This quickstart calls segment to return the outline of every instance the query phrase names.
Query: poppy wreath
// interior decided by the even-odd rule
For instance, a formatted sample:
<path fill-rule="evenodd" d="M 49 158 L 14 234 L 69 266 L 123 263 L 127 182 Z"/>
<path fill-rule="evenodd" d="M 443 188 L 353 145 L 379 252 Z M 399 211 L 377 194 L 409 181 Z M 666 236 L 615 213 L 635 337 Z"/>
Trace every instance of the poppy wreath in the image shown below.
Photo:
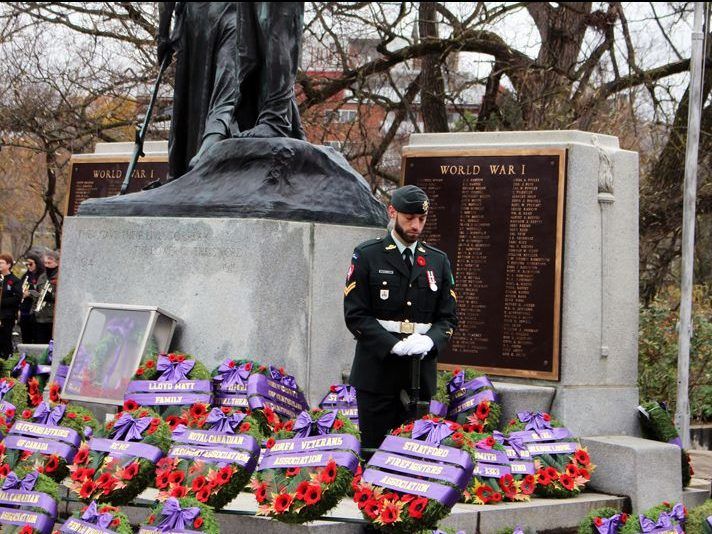
<path fill-rule="evenodd" d="M 319 405 L 320 408 L 327 410 L 335 409 L 350 419 L 356 428 L 359 427 L 357 402 L 356 397 L 356 391 L 354 387 L 347 384 L 330 385 L 330 391 L 322 400 Z"/>
<path fill-rule="evenodd" d="M 249 359 L 242 359 L 226 358 L 218 367 L 213 370 L 212 377 L 215 395 L 214 404 L 217 406 L 227 406 L 233 408 L 240 408 L 245 409 L 249 408 L 247 397 L 247 384 L 249 377 L 260 369 L 264 372 L 268 369 L 259 363 Z"/>
<path fill-rule="evenodd" d="M 57 517 L 57 509 L 59 498 L 59 486 L 55 481 L 42 474 L 23 466 L 14 471 L 8 473 L 0 479 L 0 530 L 4 533 L 36 533 L 47 534 L 51 533 Z"/>
<path fill-rule="evenodd" d="M 256 413 L 262 411 L 268 406 L 279 418 L 283 422 L 296 418 L 303 411 L 309 411 L 309 405 L 302 391 L 298 386 L 293 376 L 287 374 L 284 368 L 278 368 L 271 365 L 267 367 L 263 366 L 258 367 L 257 372 L 252 374 L 248 380 L 248 403 L 255 416 L 262 417 Z"/>
<path fill-rule="evenodd" d="M 628 514 L 622 513 L 614 508 L 608 507 L 602 507 L 593 510 L 586 515 L 579 525 L 578 534 L 617 534 L 622 526 L 627 522 L 629 518 Z"/>
<path fill-rule="evenodd" d="M 689 486 L 693 473 L 689 455 L 687 451 L 683 449 L 683 445 L 672 419 L 665 405 L 658 402 L 647 402 L 638 407 L 642 429 L 642 433 L 644 438 L 668 443 L 676 445 L 681 449 L 681 464 L 683 488 Z"/>
<path fill-rule="evenodd" d="M 212 509 L 194 498 L 186 497 L 180 498 L 170 497 L 152 509 L 151 513 L 144 524 L 139 527 L 139 534 L 151 532 L 201 532 L 216 534 L 220 532 L 219 524 L 214 517 Z"/>
<path fill-rule="evenodd" d="M 265 453 L 252 481 L 252 489 L 259 506 L 257 515 L 268 516 L 286 523 L 302 523 L 315 520 L 337 505 L 350 488 L 359 461 L 360 447 L 360 434 L 348 418 L 334 410 L 322 410 L 316 409 L 310 412 L 301 412 L 289 429 L 285 427 L 267 440 Z"/>
<path fill-rule="evenodd" d="M 165 418 L 180 412 L 183 406 L 189 406 L 198 403 L 210 404 L 212 397 L 212 386 L 209 372 L 203 364 L 189 355 L 178 353 L 152 355 L 144 360 L 137 370 L 132 380 L 128 385 L 124 397 L 125 401 L 131 400 L 141 406 L 150 406 L 161 413 Z"/>
<path fill-rule="evenodd" d="M 14 378 L 8 377 L 0 378 L 0 434 L 3 436 L 7 434 L 14 421 L 17 413 L 22 413 L 28 406 L 28 391 L 26 385 Z"/>
<path fill-rule="evenodd" d="M 24 353 L 16 353 L 7 360 L 6 365 L 7 375 L 17 379 L 23 383 L 28 384 L 31 378 L 36 378 L 39 390 L 43 390 L 49 378 L 51 371 L 51 359 L 48 358 L 48 352 L 41 355 L 31 355 Z"/>
<path fill-rule="evenodd" d="M 170 428 L 154 411 L 148 408 L 139 408 L 134 410 L 118 412 L 114 419 L 105 425 L 99 437 L 92 437 L 89 442 L 81 446 L 74 458 L 73 464 L 69 467 L 71 480 L 70 491 L 85 501 L 95 500 L 120 505 L 128 503 L 149 485 L 154 480 L 156 463 L 169 448 L 171 440 Z"/>
<path fill-rule="evenodd" d="M 682 503 L 678 503 L 673 506 L 668 502 L 664 502 L 649 509 L 636 517 L 629 517 L 627 521 L 619 530 L 620 534 L 636 534 L 641 533 L 652 534 L 677 533 L 684 534 L 685 530 L 685 523 L 687 519 L 687 511 L 685 507 Z"/>
<path fill-rule="evenodd" d="M 111 532 L 121 534 L 132 534 L 133 530 L 128 517 L 117 507 L 106 504 L 98 504 L 93 500 L 89 505 L 85 506 L 80 510 L 75 512 L 71 517 L 67 519 L 59 530 L 54 533 L 69 533 L 82 534 L 94 532 Z"/>
<path fill-rule="evenodd" d="M 451 371 L 442 371 L 438 373 L 437 388 L 430 405 L 430 411 L 434 414 L 462 424 L 466 432 L 484 433 L 493 431 L 498 428 L 501 410 L 497 395 L 491 382 L 486 376 L 471 369 L 464 369 L 456 368 Z"/>
<path fill-rule="evenodd" d="M 99 425 L 92 413 L 79 405 L 43 402 L 35 410 L 24 409 L 0 446 L 0 469 L 14 469 L 20 464 L 29 466 L 60 483 L 69 473 L 68 464 L 71 464 L 82 441 L 99 429 Z"/>
<path fill-rule="evenodd" d="M 181 419 L 188 423 L 176 426 L 173 432 L 174 443 L 167 456 L 158 461 L 155 486 L 159 489 L 159 499 L 189 496 L 216 509 L 222 508 L 243 490 L 255 469 L 260 453 L 261 435 L 258 422 L 251 416 L 228 407 L 215 407 L 208 413 L 206 405 L 193 405 Z"/>
<path fill-rule="evenodd" d="M 592 464 L 588 453 L 562 424 L 544 412 L 522 412 L 517 414 L 517 418 L 510 420 L 504 433 L 509 442 L 518 441 L 525 447 L 534 461 L 537 485 L 535 493 L 544 497 L 565 498 L 574 497 L 583 490 L 596 466 Z"/>
<path fill-rule="evenodd" d="M 463 431 L 462 425 L 431 415 L 427 415 L 422 418 L 396 428 L 384 441 L 366 466 L 356 487 L 353 499 L 365 518 L 381 531 L 391 533 L 409 533 L 435 529 L 439 521 L 450 513 L 451 508 L 460 498 L 471 479 L 474 466 L 470 455 L 467 450 L 471 435 Z"/>

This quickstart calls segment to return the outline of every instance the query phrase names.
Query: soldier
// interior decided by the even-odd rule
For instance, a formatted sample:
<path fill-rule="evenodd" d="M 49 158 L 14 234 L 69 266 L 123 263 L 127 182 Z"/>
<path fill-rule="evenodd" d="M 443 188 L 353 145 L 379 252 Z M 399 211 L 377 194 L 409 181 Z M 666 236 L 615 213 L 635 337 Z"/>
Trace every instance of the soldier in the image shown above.
<path fill-rule="evenodd" d="M 345 323 L 358 341 L 349 382 L 356 388 L 362 444 L 366 448 L 377 448 L 388 431 L 404 422 L 406 411 L 400 399 L 401 390 L 408 390 L 410 383 L 412 358 L 421 358 L 420 400 L 428 401 L 435 391 L 437 355 L 450 339 L 457 322 L 454 282 L 449 261 L 445 253 L 418 240 L 425 224 L 429 202 L 423 189 L 410 185 L 395 190 L 387 210 L 394 228 L 386 236 L 364 242 L 355 248 L 347 276 L 344 298 Z"/>
<path fill-rule="evenodd" d="M 20 281 L 11 271 L 14 260 L 10 254 L 4 253 L 0 255 L 0 290 L 0 358 L 5 359 L 13 353 L 12 335 L 18 313 L 19 306 L 22 298 L 22 290 Z"/>

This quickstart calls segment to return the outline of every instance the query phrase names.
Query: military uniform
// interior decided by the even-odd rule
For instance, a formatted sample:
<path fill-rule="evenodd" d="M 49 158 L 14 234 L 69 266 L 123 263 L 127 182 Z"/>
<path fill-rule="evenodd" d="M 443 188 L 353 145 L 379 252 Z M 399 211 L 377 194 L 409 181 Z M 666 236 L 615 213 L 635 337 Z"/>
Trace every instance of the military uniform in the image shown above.
<path fill-rule="evenodd" d="M 392 235 L 364 242 L 355 248 L 344 289 L 344 309 L 346 325 L 358 341 L 349 382 L 356 388 L 363 447 L 378 447 L 386 432 L 403 422 L 406 414 L 400 399 L 400 392 L 410 388 L 412 357 L 391 354 L 396 343 L 410 335 L 412 326 L 432 339 L 433 347 L 421 361 L 421 400 L 429 400 L 436 388 L 436 374 L 437 354 L 449 341 L 457 324 L 454 282 L 449 261 L 446 254 L 438 249 L 417 241 L 411 271 L 406 264 Z M 402 332 L 388 331 L 399 322 Z"/>

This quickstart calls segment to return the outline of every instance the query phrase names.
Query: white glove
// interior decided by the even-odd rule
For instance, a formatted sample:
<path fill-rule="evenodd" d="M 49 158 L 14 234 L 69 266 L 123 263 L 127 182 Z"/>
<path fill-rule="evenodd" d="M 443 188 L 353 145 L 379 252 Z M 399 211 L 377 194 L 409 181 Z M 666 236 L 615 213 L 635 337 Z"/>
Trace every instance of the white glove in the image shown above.
<path fill-rule="evenodd" d="M 406 342 L 405 340 L 401 340 L 396 343 L 391 350 L 391 353 L 400 356 L 404 356 L 408 355 L 408 353 L 406 347 Z"/>
<path fill-rule="evenodd" d="M 434 344 L 433 340 L 428 336 L 422 334 L 414 333 L 404 340 L 406 345 L 405 350 L 408 355 L 425 355 L 433 348 Z"/>

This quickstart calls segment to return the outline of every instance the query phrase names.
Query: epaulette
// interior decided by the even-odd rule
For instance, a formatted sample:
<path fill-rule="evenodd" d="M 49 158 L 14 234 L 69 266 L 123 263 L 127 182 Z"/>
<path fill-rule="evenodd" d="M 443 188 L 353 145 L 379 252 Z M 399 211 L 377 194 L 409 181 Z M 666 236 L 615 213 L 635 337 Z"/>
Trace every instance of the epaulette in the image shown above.
<path fill-rule="evenodd" d="M 430 250 L 437 253 L 441 254 L 445 256 L 446 254 L 445 252 L 425 242 L 419 242 L 425 247 Z"/>
<path fill-rule="evenodd" d="M 368 240 L 364 242 L 359 244 L 356 248 L 358 249 L 362 249 L 370 247 L 374 245 L 381 244 L 383 241 L 383 237 L 379 237 L 377 238 Z"/>

